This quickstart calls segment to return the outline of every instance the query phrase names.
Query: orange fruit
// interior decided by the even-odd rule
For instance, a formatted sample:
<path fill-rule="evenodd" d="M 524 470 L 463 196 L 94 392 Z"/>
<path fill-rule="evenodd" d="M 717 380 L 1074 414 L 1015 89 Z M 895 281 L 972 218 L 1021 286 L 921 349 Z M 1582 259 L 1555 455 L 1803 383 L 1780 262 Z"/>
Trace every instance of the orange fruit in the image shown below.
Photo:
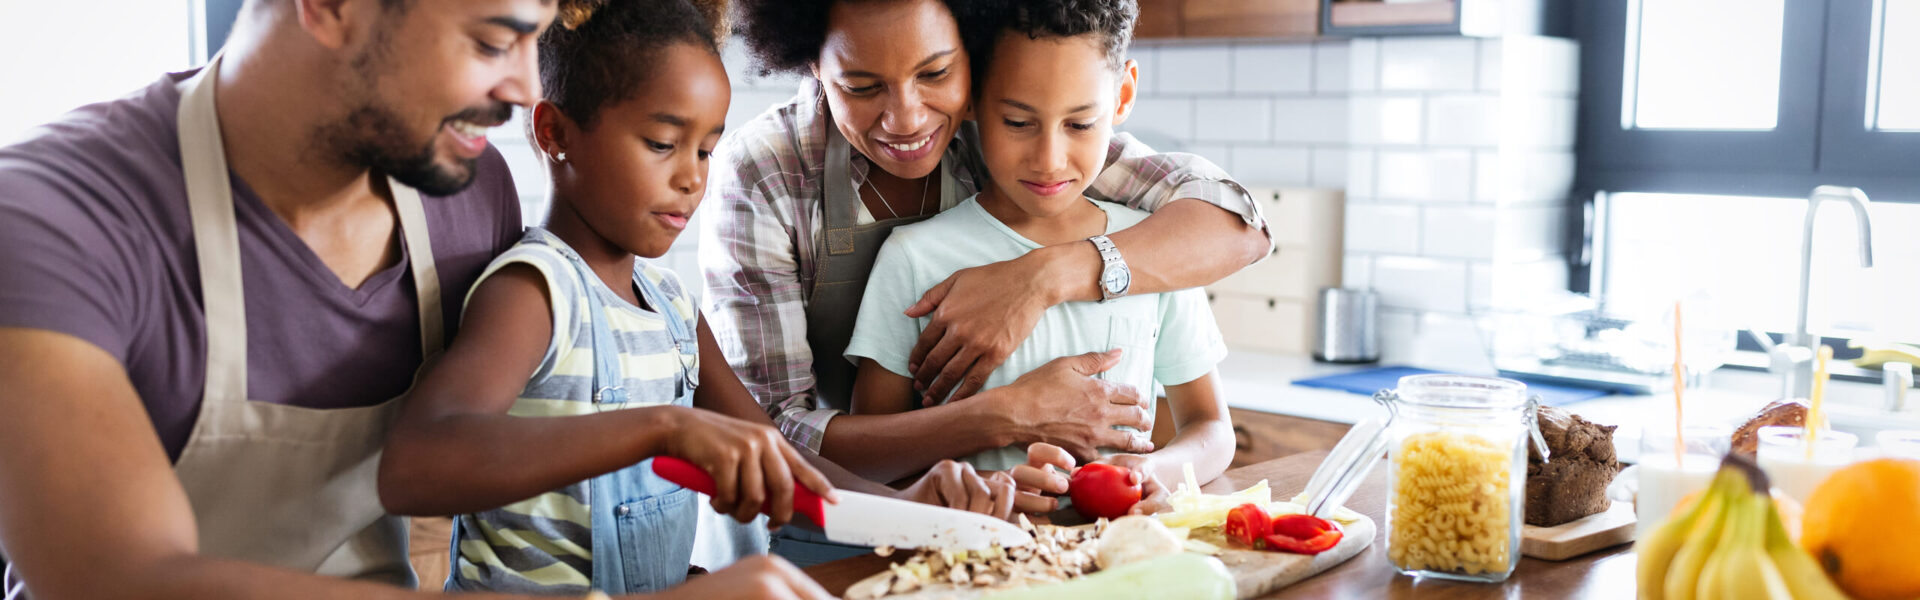
<path fill-rule="evenodd" d="M 1800 544 L 1811 553 L 1840 588 L 1858 600 L 1905 599 L 1920 597 L 1920 570 L 1913 567 L 1914 556 L 1920 556 L 1920 460 L 1885 458 L 1856 463 L 1835 471 L 1815 489 L 1805 506 Z"/>

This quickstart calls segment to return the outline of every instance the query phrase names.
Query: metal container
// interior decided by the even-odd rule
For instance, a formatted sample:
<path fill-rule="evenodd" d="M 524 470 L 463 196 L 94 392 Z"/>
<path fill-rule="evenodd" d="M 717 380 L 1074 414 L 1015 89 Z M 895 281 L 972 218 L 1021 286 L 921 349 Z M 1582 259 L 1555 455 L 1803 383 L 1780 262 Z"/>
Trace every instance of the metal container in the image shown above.
<path fill-rule="evenodd" d="M 1379 338 L 1377 326 L 1378 295 L 1370 290 L 1328 287 L 1321 289 L 1319 312 L 1317 323 L 1319 331 L 1313 353 L 1316 360 L 1337 363 L 1366 363 L 1380 360 Z"/>

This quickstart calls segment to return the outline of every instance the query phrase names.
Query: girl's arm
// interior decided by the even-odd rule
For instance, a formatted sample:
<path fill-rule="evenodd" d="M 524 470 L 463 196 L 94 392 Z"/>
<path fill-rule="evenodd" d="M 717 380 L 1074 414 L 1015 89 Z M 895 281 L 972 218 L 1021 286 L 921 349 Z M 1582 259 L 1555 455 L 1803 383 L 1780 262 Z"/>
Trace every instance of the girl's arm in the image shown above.
<path fill-rule="evenodd" d="M 480 282 L 464 313 L 462 329 L 442 355 L 428 365 L 404 404 L 387 441 L 380 465 L 378 487 L 383 504 L 391 513 L 407 515 L 451 515 L 495 508 L 629 465 L 658 450 L 674 411 L 647 409 L 555 418 L 521 418 L 506 414 L 540 363 L 553 332 L 549 293 L 540 272 L 528 265 L 510 265 Z"/>
<path fill-rule="evenodd" d="M 527 265 L 510 265 L 481 282 L 467 305 L 461 331 L 444 354 L 428 367 L 404 405 L 385 446 L 379 474 L 379 494 L 388 511 L 401 515 L 448 515 L 491 509 L 625 467 L 657 454 L 677 455 L 716 473 L 716 508 L 729 513 L 742 497 L 763 490 L 751 482 L 776 465 L 799 463 L 775 430 L 676 406 L 647 407 L 576 416 L 524 417 L 507 414 L 539 364 L 553 332 L 549 293 L 539 272 Z M 792 481 L 782 470 L 781 482 Z"/>
<path fill-rule="evenodd" d="M 936 463 L 922 477 L 901 491 L 863 478 L 816 454 L 802 453 L 807 462 L 835 486 L 859 492 L 894 497 L 998 516 L 1004 518 L 1010 515 L 1014 499 L 1013 480 L 1005 474 L 980 475 L 967 464 L 949 460 Z M 701 348 L 701 385 L 696 393 L 695 406 L 753 423 L 771 427 L 773 423 L 726 363 L 704 319 L 698 326 Z M 790 486 L 782 495 L 769 487 L 768 507 L 772 510 L 791 511 Z M 744 522 L 754 513 L 734 511 L 735 518 Z M 821 489 L 809 483 L 809 489 Z"/>

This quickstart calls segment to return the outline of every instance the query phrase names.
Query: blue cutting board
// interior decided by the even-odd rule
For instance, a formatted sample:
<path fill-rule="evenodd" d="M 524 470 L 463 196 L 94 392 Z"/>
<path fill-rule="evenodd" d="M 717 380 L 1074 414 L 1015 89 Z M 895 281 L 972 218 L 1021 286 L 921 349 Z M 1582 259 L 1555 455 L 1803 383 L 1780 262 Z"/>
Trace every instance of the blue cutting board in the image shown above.
<path fill-rule="evenodd" d="M 1446 374 L 1439 371 L 1402 366 L 1388 366 L 1341 374 L 1294 381 L 1292 385 L 1338 390 L 1370 396 L 1380 390 L 1396 388 L 1399 378 L 1412 375 L 1433 374 Z M 1529 393 L 1540 395 L 1545 406 L 1554 406 L 1606 396 L 1612 393 L 1604 390 L 1531 382 L 1525 382 Z"/>

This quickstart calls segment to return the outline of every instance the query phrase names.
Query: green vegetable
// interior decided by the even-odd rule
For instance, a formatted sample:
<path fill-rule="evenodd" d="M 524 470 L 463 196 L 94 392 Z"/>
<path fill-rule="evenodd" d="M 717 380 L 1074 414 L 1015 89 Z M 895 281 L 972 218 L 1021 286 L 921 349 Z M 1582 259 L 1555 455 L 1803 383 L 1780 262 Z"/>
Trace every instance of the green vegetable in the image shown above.
<path fill-rule="evenodd" d="M 1127 564 L 1063 583 L 1010 590 L 989 596 L 994 600 L 1064 600 L 1151 599 L 1179 598 L 1195 600 L 1233 600 L 1236 596 L 1235 581 L 1219 559 L 1184 552 Z"/>

